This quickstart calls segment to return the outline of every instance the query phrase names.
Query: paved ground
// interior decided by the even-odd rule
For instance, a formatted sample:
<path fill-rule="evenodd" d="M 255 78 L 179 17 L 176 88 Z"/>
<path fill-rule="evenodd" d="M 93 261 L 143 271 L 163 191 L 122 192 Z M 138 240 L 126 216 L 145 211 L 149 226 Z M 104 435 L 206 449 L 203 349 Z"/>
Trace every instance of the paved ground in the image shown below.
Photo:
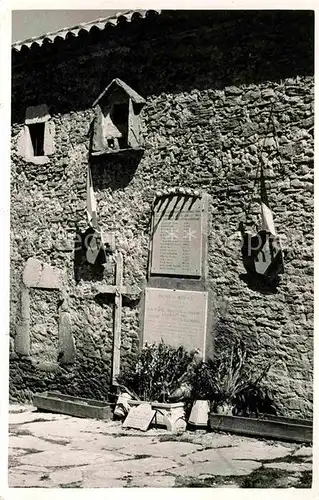
<path fill-rule="evenodd" d="M 312 467 L 312 447 L 295 444 L 282 443 L 200 431 L 193 432 L 187 431 L 179 435 L 168 432 L 164 429 L 151 429 L 146 432 L 123 429 L 120 422 L 106 422 L 38 412 L 34 408 L 12 405 L 10 409 L 9 444 L 9 487 L 70 488 L 145 487 L 213 487 L 262 488 L 311 487 Z"/>

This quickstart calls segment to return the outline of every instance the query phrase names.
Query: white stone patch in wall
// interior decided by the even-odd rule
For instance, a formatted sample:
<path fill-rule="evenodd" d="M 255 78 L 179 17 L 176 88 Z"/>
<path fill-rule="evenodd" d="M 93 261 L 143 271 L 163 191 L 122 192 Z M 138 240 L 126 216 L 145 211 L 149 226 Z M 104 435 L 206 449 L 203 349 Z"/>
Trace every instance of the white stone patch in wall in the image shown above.
<path fill-rule="evenodd" d="M 59 272 L 51 266 L 47 264 L 43 263 L 37 259 L 33 258 L 29 258 L 26 264 L 23 274 L 23 282 L 26 287 L 30 287 L 50 289 L 61 289 L 61 282 Z"/>
<path fill-rule="evenodd" d="M 39 289 L 33 288 L 30 293 L 30 354 L 35 366 L 46 371 L 51 371 L 55 370 L 59 351 L 58 347 L 59 339 L 59 321 L 58 310 L 59 292 L 57 291 Z M 46 304 L 49 309 L 47 314 L 43 315 L 42 311 L 43 309 L 42 304 Z"/>

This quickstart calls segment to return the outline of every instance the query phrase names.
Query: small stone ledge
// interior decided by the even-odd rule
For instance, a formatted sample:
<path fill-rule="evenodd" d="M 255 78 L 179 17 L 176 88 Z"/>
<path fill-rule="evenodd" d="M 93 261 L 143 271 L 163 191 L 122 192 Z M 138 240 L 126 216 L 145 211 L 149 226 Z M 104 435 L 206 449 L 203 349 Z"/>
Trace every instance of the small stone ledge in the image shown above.
<path fill-rule="evenodd" d="M 49 372 L 54 372 L 56 373 L 61 371 L 61 368 L 59 364 L 55 362 L 43 361 L 37 361 L 33 359 L 31 359 L 31 361 L 32 367 L 36 369 L 37 370 Z"/>
<path fill-rule="evenodd" d="M 28 163 L 31 163 L 35 165 L 42 165 L 46 164 L 50 162 L 50 158 L 47 156 L 34 156 L 32 157 L 23 157 L 23 160 Z"/>

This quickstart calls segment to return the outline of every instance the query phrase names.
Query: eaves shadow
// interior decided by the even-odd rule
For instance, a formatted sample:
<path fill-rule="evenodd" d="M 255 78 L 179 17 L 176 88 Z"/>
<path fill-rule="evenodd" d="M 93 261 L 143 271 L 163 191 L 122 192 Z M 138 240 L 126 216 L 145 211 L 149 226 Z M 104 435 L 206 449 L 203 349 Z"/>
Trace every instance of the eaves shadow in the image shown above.
<path fill-rule="evenodd" d="M 151 18 L 129 23 L 87 35 L 82 34 L 39 47 L 33 44 L 31 49 L 25 49 L 13 54 L 12 107 L 12 123 L 23 123 L 26 106 L 36 103 L 48 103 L 52 114 L 89 109 L 103 88 L 114 78 L 121 78 L 144 98 L 171 93 L 189 92 L 193 90 L 220 89 L 233 85 L 246 85 L 272 81 L 280 81 L 289 77 L 314 75 L 314 11 L 274 11 L 221 11 L 207 10 L 202 11 L 163 11 L 155 20 Z"/>

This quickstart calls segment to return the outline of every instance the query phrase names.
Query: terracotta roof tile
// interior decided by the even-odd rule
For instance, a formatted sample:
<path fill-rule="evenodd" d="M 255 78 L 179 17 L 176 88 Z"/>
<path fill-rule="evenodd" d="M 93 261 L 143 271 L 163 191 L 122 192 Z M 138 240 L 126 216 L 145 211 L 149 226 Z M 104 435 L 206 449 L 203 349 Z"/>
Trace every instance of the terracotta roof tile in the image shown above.
<path fill-rule="evenodd" d="M 35 44 L 39 46 L 42 46 L 44 42 L 51 43 L 59 38 L 64 40 L 68 36 L 72 36 L 77 37 L 81 31 L 91 32 L 92 28 L 96 28 L 102 31 L 108 25 L 116 26 L 121 20 L 126 20 L 127 22 L 131 22 L 133 16 L 136 18 L 145 18 L 150 11 L 151 10 L 137 11 L 131 10 L 133 11 L 121 12 L 115 15 L 104 18 L 100 18 L 92 21 L 83 23 L 70 27 L 63 28 L 53 32 L 48 33 L 35 37 L 13 43 L 12 46 L 13 51 L 20 51 L 23 47 L 30 48 Z M 156 13 L 160 14 L 161 10 L 157 10 Z"/>

